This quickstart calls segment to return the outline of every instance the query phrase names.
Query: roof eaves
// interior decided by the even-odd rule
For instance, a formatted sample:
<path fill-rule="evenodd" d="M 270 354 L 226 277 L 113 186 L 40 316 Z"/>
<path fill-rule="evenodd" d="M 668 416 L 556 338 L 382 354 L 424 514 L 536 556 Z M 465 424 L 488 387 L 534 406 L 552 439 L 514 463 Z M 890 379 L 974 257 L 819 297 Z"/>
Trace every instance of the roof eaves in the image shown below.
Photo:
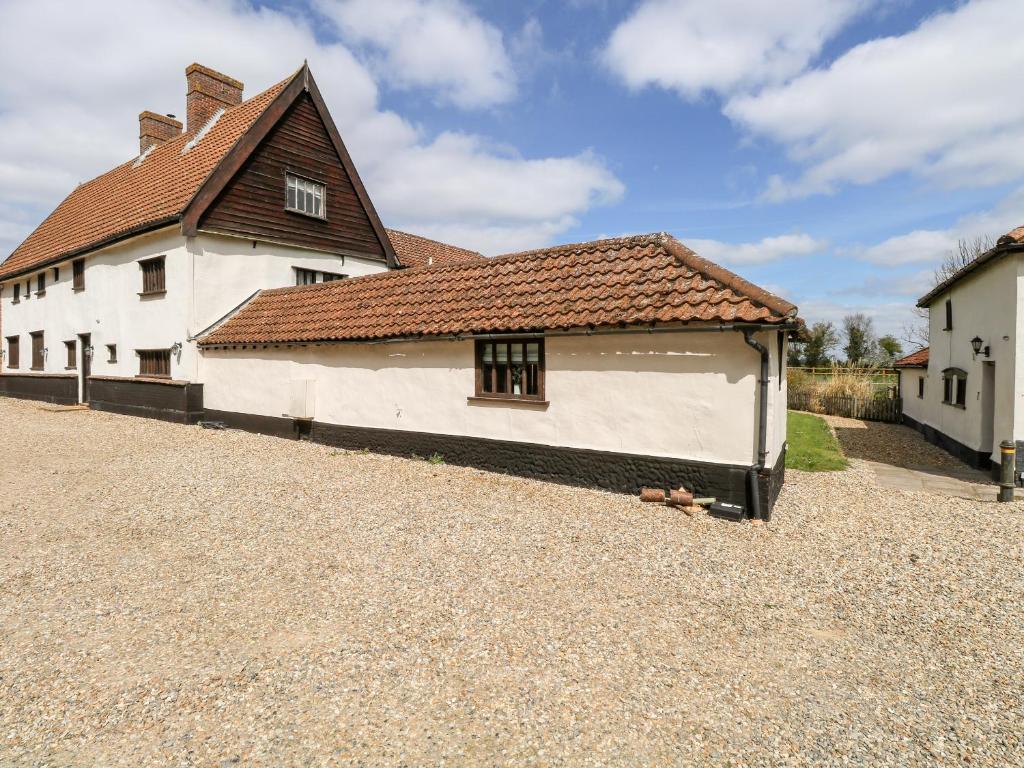
<path fill-rule="evenodd" d="M 955 284 L 973 272 L 1006 255 L 1016 252 L 1024 252 L 1024 243 L 1012 242 L 995 246 L 981 255 L 976 259 L 963 267 L 951 276 L 936 286 L 918 300 L 916 307 L 928 308 L 935 298 L 946 292 Z"/>

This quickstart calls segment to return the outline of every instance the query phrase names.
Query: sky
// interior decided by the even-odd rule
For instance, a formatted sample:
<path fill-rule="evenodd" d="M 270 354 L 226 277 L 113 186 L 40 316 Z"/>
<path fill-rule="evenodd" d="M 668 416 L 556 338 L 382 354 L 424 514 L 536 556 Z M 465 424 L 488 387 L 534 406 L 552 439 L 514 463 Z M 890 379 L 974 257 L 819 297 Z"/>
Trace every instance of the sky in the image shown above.
<path fill-rule="evenodd" d="M 0 254 L 7 255 L 75 186 L 138 154 L 138 112 L 184 113 L 185 67 L 194 60 L 244 81 L 246 98 L 283 79 L 307 61 L 384 224 L 493 254 L 656 230 L 669 232 L 696 251 L 798 305 L 808 323 L 864 311 L 880 331 L 900 336 L 942 256 L 962 238 L 996 237 L 1024 223 L 1024 99 L 1019 98 L 1024 61 L 1024 2 L 1017 0 L 932 1 L 894 0 L 441 0 L 92 0 L 88 3 L 0 0 L 0 228 Z"/>

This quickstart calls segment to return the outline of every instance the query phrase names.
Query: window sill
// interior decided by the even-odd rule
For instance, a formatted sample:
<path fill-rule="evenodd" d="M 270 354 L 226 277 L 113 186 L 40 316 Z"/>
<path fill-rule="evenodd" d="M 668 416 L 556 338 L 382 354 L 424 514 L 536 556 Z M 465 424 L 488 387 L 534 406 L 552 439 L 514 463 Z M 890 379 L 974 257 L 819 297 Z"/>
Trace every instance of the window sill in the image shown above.
<path fill-rule="evenodd" d="M 38 298 L 44 297 L 47 293 L 44 291 L 39 291 L 34 294 Z"/>
<path fill-rule="evenodd" d="M 141 298 L 147 298 L 152 297 L 163 296 L 166 294 L 166 290 L 161 290 L 157 291 L 151 291 L 139 292 L 138 295 Z"/>
<path fill-rule="evenodd" d="M 521 407 L 538 410 L 546 410 L 550 403 L 546 400 L 523 399 L 519 398 L 482 396 L 469 396 L 466 401 L 471 405 L 479 405 L 492 404 L 496 406 L 504 406 Z"/>
<path fill-rule="evenodd" d="M 85 288 L 83 287 L 73 287 L 72 289 L 73 293 L 77 293 L 84 292 Z"/>
<path fill-rule="evenodd" d="M 43 367 L 33 367 L 35 366 L 29 368 L 30 371 L 40 372 L 45 370 L 45 368 Z"/>
<path fill-rule="evenodd" d="M 16 305 L 21 303 L 20 299 L 18 300 L 14 300 L 12 301 L 12 305 Z"/>
<path fill-rule="evenodd" d="M 77 366 L 65 366 L 65 370 L 68 371 L 75 371 L 77 370 Z"/>
<path fill-rule="evenodd" d="M 285 206 L 285 211 L 289 213 L 295 214 L 316 220 L 326 222 L 328 217 L 322 216 Z"/>
<path fill-rule="evenodd" d="M 161 380 L 161 381 L 165 380 L 169 381 L 172 377 L 168 375 L 142 374 L 139 374 L 134 376 L 135 379 L 140 379 L 144 380 L 149 379 Z"/>
<path fill-rule="evenodd" d="M 957 408 L 962 410 L 966 410 L 966 406 L 963 404 L 954 403 L 949 401 L 943 401 L 943 404 L 952 407 Z"/>

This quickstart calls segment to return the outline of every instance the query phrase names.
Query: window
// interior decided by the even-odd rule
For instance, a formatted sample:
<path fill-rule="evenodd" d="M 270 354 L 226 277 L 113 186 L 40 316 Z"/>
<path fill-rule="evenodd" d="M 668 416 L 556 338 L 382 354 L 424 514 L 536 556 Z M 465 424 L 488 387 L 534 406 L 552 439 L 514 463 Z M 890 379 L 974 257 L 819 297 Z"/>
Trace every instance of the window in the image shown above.
<path fill-rule="evenodd" d="M 966 390 L 967 373 L 961 369 L 955 368 L 948 368 L 943 371 L 943 403 L 964 408 L 966 405 Z"/>
<path fill-rule="evenodd" d="M 31 370 L 43 370 L 45 353 L 44 342 L 44 336 L 42 331 L 39 331 L 30 333 L 32 344 L 32 359 Z"/>
<path fill-rule="evenodd" d="M 25 299 L 29 299 L 31 295 L 31 280 L 26 280 L 24 289 Z"/>
<path fill-rule="evenodd" d="M 116 344 L 107 344 L 106 346 L 108 353 L 108 363 L 117 363 Z"/>
<path fill-rule="evenodd" d="M 951 300 L 946 300 L 945 305 L 945 325 L 944 330 L 948 331 L 953 329 L 953 317 Z"/>
<path fill-rule="evenodd" d="M 10 369 L 15 369 L 19 367 L 20 349 L 20 341 L 18 336 L 12 336 L 6 338 L 7 344 L 7 367 Z"/>
<path fill-rule="evenodd" d="M 918 392 L 917 394 L 918 398 L 924 398 L 925 384 L 925 379 L 923 376 L 919 376 L 918 381 Z"/>
<path fill-rule="evenodd" d="M 53 278 L 52 282 L 56 283 L 59 279 L 59 273 L 60 275 L 59 267 L 54 267 L 52 268 L 53 274 Z"/>
<path fill-rule="evenodd" d="M 72 262 L 73 282 L 73 291 L 81 291 L 85 289 L 85 278 L 84 273 L 85 263 L 84 259 L 77 259 Z"/>
<path fill-rule="evenodd" d="M 139 360 L 139 376 L 165 377 L 170 377 L 170 349 L 162 350 L 138 350 Z"/>
<path fill-rule="evenodd" d="M 330 282 L 336 280 L 348 278 L 345 274 L 327 272 L 295 267 L 296 279 L 296 285 L 309 285 L 321 282 Z"/>
<path fill-rule="evenodd" d="M 544 397 L 544 367 L 543 338 L 503 341 L 476 341 L 476 397 L 519 399 L 542 401 Z"/>
<path fill-rule="evenodd" d="M 72 340 L 70 341 L 65 341 L 64 344 L 66 349 L 67 361 L 66 365 L 67 369 L 74 369 L 77 367 L 76 362 L 76 349 L 77 345 L 76 341 Z"/>
<path fill-rule="evenodd" d="M 140 296 L 152 295 L 165 293 L 165 256 L 160 256 L 155 258 L 145 260 L 139 262 L 142 272 L 143 284 Z"/>
<path fill-rule="evenodd" d="M 36 295 L 41 296 L 45 295 L 46 287 L 45 272 L 42 272 L 37 275 L 37 288 Z"/>
<path fill-rule="evenodd" d="M 286 209 L 325 219 L 325 185 L 321 183 L 302 178 L 291 174 L 286 174 Z"/>
<path fill-rule="evenodd" d="M 14 285 L 13 301 L 11 302 L 15 304 L 20 303 L 20 287 L 21 289 L 20 283 Z"/>

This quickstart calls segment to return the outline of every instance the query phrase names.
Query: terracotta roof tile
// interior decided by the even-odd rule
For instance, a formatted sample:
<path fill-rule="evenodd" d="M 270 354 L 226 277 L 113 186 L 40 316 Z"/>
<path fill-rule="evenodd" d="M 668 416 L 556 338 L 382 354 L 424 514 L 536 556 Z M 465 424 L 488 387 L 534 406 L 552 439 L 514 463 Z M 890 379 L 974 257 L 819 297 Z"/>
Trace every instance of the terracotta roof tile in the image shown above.
<path fill-rule="evenodd" d="M 568 245 L 451 265 L 402 270 L 310 286 L 262 291 L 233 317 L 200 340 L 203 345 L 371 339 L 492 332 L 518 332 L 579 327 L 681 322 L 730 322 L 781 323 L 795 318 L 796 307 L 698 256 L 667 234 L 655 234 Z"/>
<path fill-rule="evenodd" d="M 386 229 L 387 233 L 402 265 L 406 267 L 414 267 L 451 264 L 472 261 L 479 261 L 486 258 L 480 253 L 398 230 Z"/>
<path fill-rule="evenodd" d="M 894 363 L 894 367 L 900 368 L 903 367 L 909 368 L 916 367 L 927 367 L 929 359 L 929 348 L 927 347 L 910 354 L 898 360 Z"/>
<path fill-rule="evenodd" d="M 92 180 L 79 185 L 28 237 L 0 266 L 0 279 L 50 263 L 68 254 L 79 252 L 113 237 L 176 219 L 208 176 L 231 148 L 290 81 L 291 77 L 256 96 L 225 111 L 200 140 L 185 151 L 186 146 L 199 132 L 183 134 L 157 146 L 141 158 L 135 158 Z"/>

